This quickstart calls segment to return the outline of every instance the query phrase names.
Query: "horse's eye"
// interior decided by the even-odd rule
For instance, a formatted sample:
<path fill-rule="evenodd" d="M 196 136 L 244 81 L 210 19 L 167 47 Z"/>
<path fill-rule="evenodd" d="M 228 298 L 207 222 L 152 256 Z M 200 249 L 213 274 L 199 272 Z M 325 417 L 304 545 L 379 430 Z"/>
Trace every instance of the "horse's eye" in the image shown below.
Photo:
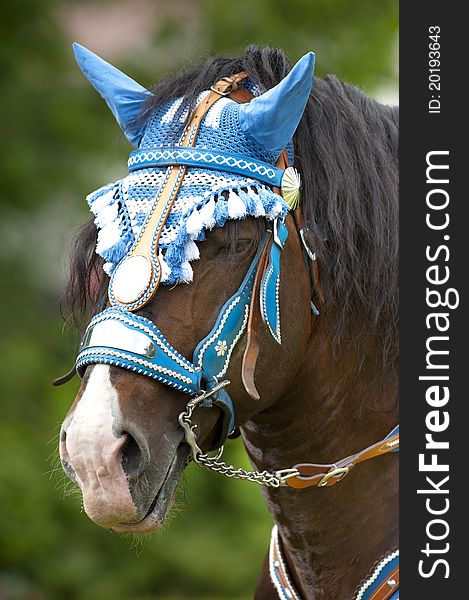
<path fill-rule="evenodd" d="M 243 252 L 250 248 L 253 244 L 253 240 L 249 239 L 239 239 L 241 240 L 236 240 L 235 245 L 234 243 L 233 251 L 238 254 Z"/>
<path fill-rule="evenodd" d="M 253 245 L 253 240 L 249 239 L 238 239 L 219 246 L 216 253 L 218 255 L 241 254 L 249 249 Z"/>

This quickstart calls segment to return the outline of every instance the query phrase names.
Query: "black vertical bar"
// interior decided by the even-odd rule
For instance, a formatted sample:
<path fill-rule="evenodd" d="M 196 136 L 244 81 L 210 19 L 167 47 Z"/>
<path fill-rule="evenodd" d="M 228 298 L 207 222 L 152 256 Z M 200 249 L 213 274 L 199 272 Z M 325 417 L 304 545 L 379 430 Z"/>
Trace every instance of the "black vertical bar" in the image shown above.
<path fill-rule="evenodd" d="M 468 456 L 469 424 L 465 418 L 469 396 L 466 382 L 469 328 L 464 317 L 467 285 L 466 280 L 469 237 L 468 194 L 465 188 L 468 125 L 467 88 L 467 42 L 469 34 L 462 3 L 429 0 L 425 2 L 400 2 L 400 103 L 401 125 L 400 150 L 401 261 L 400 266 L 401 294 L 401 392 L 401 592 L 404 598 L 432 599 L 469 597 L 465 583 L 466 541 L 467 531 L 468 482 L 465 464 Z M 439 306 L 438 293 L 449 301 L 454 308 Z M 448 471 L 430 471 L 432 461 L 440 468 L 448 467 Z M 428 162 L 450 167 L 430 169 L 427 176 Z M 449 448 L 431 446 L 434 442 L 449 443 Z M 429 349 L 445 351 L 449 354 L 429 354 Z"/>

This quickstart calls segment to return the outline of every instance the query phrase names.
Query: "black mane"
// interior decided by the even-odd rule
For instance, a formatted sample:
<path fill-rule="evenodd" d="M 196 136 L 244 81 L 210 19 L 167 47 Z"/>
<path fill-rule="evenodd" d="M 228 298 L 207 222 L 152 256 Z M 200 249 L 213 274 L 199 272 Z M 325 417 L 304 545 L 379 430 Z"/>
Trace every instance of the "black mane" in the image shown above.
<path fill-rule="evenodd" d="M 327 303 L 335 312 L 334 339 L 338 342 L 345 334 L 351 321 L 360 323 L 363 344 L 373 332 L 383 341 L 382 360 L 392 364 L 397 355 L 398 227 L 398 109 L 382 105 L 368 97 L 357 88 L 340 82 L 332 75 L 323 80 L 315 79 L 312 94 L 294 139 L 296 163 L 303 177 L 302 204 L 305 220 L 314 233 L 315 249 L 319 259 L 321 283 Z M 161 102 L 184 96 L 192 107 L 198 95 L 222 77 L 243 71 L 263 90 L 273 87 L 289 72 L 291 66 L 284 53 L 278 49 L 249 46 L 243 56 L 233 58 L 213 57 L 204 63 L 167 79 L 152 89 L 153 95 L 141 118 L 147 118 Z M 90 292 L 90 275 L 100 271 L 101 260 L 94 252 L 96 233 L 91 221 L 79 234 L 73 255 L 67 295 L 74 315 L 85 312 L 92 300 L 96 305 L 96 294 Z M 107 282 L 101 282 L 99 297 L 104 298 Z"/>

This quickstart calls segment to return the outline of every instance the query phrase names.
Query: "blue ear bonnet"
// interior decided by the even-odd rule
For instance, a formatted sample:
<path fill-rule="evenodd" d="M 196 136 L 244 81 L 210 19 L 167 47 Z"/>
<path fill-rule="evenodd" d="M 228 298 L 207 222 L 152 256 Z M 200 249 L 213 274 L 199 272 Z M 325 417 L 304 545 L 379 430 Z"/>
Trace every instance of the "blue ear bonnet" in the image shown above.
<path fill-rule="evenodd" d="M 159 242 L 159 256 L 162 266 L 162 283 L 169 285 L 193 280 L 190 261 L 198 258 L 199 252 L 196 242 L 204 240 L 206 231 L 215 227 L 222 227 L 228 219 L 264 216 L 268 219 L 284 218 L 289 208 L 281 197 L 273 192 L 270 186 L 253 179 L 220 170 L 216 171 L 191 167 L 186 175 L 167 220 Z M 99 230 L 97 252 L 106 260 L 105 269 L 109 275 L 130 249 L 141 230 L 151 205 L 164 178 L 166 171 L 165 167 L 151 167 L 134 170 L 124 179 L 105 186 L 88 196 L 87 200 Z M 241 131 L 239 120 L 239 104 L 228 98 L 221 98 L 208 112 L 201 125 L 195 145 L 195 149 L 206 149 L 215 153 L 219 151 L 275 165 L 279 154 L 268 150 Z M 139 146 L 139 155 L 144 157 L 142 151 L 177 145 L 187 114 L 181 98 L 159 106 L 149 119 Z M 288 157 L 293 161 L 293 146 L 291 142 L 287 146 Z M 203 92 L 198 99 L 199 102 L 208 92 Z"/>
<path fill-rule="evenodd" d="M 239 104 L 225 97 L 217 101 L 203 118 L 193 151 L 210 150 L 209 160 L 202 169 L 191 163 L 158 242 L 158 259 L 161 269 L 161 283 L 171 285 L 192 280 L 191 261 L 198 258 L 199 252 L 196 242 L 204 240 L 206 230 L 223 226 L 228 219 L 242 219 L 248 217 L 284 218 L 289 208 L 281 197 L 273 192 L 272 187 L 278 187 L 279 183 L 257 177 L 249 178 L 249 174 L 259 175 L 259 171 L 246 169 L 223 171 L 222 166 L 250 165 L 249 158 L 259 162 L 261 170 L 272 170 L 282 149 L 286 148 L 291 164 L 293 160 L 292 137 L 304 111 L 313 82 L 314 54 L 310 53 L 301 58 L 285 78 L 273 88 L 262 93 L 247 79 L 243 83 L 255 97 L 249 104 Z M 146 161 L 145 152 L 155 153 L 164 146 L 169 153 L 178 143 L 188 114 L 184 99 L 180 98 L 158 106 L 145 122 L 139 118 L 151 95 L 149 91 L 110 64 L 78 44 L 74 44 L 74 52 L 81 70 L 106 102 L 130 142 L 138 147 L 138 157 L 131 153 L 128 176 L 114 183 L 108 184 L 88 196 L 87 200 L 99 231 L 96 252 L 105 259 L 104 270 L 111 275 L 117 265 L 127 254 L 138 236 L 165 177 L 166 167 Z M 198 103 L 208 94 L 208 90 L 199 94 Z"/>

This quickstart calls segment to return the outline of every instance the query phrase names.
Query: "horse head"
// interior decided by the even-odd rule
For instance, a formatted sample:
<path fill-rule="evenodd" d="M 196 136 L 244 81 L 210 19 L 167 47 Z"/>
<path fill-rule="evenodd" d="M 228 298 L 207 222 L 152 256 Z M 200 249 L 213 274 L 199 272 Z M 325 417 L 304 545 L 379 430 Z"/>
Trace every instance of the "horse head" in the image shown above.
<path fill-rule="evenodd" d="M 220 446 L 232 431 L 277 402 L 289 388 L 302 364 L 315 316 L 311 310 L 311 264 L 304 241 L 305 229 L 294 213 L 299 175 L 287 165 L 294 160 L 292 140 L 309 98 L 313 80 L 314 54 L 307 55 L 271 89 L 261 91 L 247 73 L 219 72 L 221 88 L 193 89 L 193 93 L 155 101 L 153 94 L 79 45 L 74 49 L 82 71 L 106 101 L 130 142 L 137 147 L 129 159 L 129 174 L 120 181 L 106 185 L 87 197 L 98 232 L 96 250 L 104 272 L 96 271 L 102 293 L 82 343 L 76 366 L 83 382 L 61 428 L 60 454 L 65 472 L 81 487 L 86 514 L 99 525 L 123 532 L 148 532 L 160 527 L 173 500 L 177 484 L 191 454 L 190 435 L 202 453 Z M 191 397 L 200 399 L 185 429 L 181 418 Z"/>

